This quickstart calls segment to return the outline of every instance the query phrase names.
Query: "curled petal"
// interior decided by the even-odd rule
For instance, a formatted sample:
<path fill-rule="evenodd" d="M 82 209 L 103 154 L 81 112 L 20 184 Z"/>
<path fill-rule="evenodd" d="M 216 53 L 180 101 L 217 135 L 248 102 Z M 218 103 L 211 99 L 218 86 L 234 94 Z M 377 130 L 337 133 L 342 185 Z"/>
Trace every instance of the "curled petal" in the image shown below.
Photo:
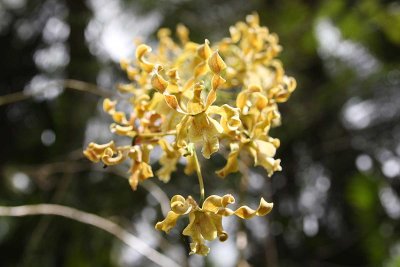
<path fill-rule="evenodd" d="M 197 254 L 204 256 L 207 256 L 210 250 L 210 248 L 205 245 L 204 242 L 194 242 L 190 243 L 191 252 L 189 253 L 190 255 Z"/>
<path fill-rule="evenodd" d="M 212 106 L 208 109 L 208 113 L 212 113 L 221 115 L 221 118 L 220 123 L 223 128 L 225 133 L 229 133 L 236 130 L 241 126 L 240 113 L 239 109 L 238 108 L 234 108 L 226 104 L 225 104 L 220 107 L 216 106 Z"/>
<path fill-rule="evenodd" d="M 109 148 L 111 151 L 115 151 L 116 150 L 115 146 L 114 141 L 110 141 L 109 143 L 103 144 L 101 145 L 91 142 L 88 146 L 83 153 L 87 158 L 93 162 L 99 162 L 101 159 L 103 155 L 105 150 Z"/>
<path fill-rule="evenodd" d="M 222 216 L 221 216 L 214 214 L 209 214 L 209 216 L 212 221 L 217 233 L 217 235 L 220 241 L 223 242 L 227 240 L 228 239 L 228 235 L 227 232 L 224 231 L 222 223 Z"/>
<path fill-rule="evenodd" d="M 176 127 L 176 143 L 179 148 L 181 148 L 186 147 L 187 143 L 188 135 L 188 131 L 190 124 L 193 119 L 193 117 L 187 115 L 182 118 L 182 119 L 178 124 Z"/>
<path fill-rule="evenodd" d="M 178 24 L 176 30 L 177 35 L 180 40 L 182 44 L 186 44 L 189 40 L 189 31 L 187 27 L 182 24 Z"/>
<path fill-rule="evenodd" d="M 109 165 L 116 165 L 122 163 L 125 159 L 126 158 L 122 152 L 121 151 L 117 151 L 117 155 L 116 153 L 115 155 L 113 149 L 109 148 L 106 148 L 101 158 L 104 164 Z"/>
<path fill-rule="evenodd" d="M 201 94 L 204 88 L 204 85 L 201 83 L 196 83 L 194 86 L 193 91 L 193 95 L 192 99 L 188 102 L 187 107 L 188 113 L 191 115 L 195 115 L 200 113 L 204 111 L 205 109 L 201 96 Z"/>
<path fill-rule="evenodd" d="M 115 110 L 115 108 L 117 101 L 112 101 L 108 98 L 105 98 L 103 102 L 103 110 L 108 113 L 109 113 Z"/>
<path fill-rule="evenodd" d="M 113 120 L 118 123 L 125 124 L 129 123 L 128 122 L 127 117 L 126 119 L 126 114 L 123 112 L 114 112 L 112 115 Z"/>
<path fill-rule="evenodd" d="M 219 211 L 224 209 L 227 205 L 235 202 L 235 200 L 233 196 L 229 194 L 222 197 L 216 195 L 212 195 L 206 198 L 202 206 L 202 210 L 205 211 L 211 212 L 217 214 Z"/>
<path fill-rule="evenodd" d="M 153 177 L 153 174 L 151 166 L 145 162 L 134 162 L 130 170 L 131 175 L 129 178 L 129 183 L 134 191 L 137 189 L 137 184 L 138 186 L 139 181 L 143 181 L 151 177 Z"/>
<path fill-rule="evenodd" d="M 234 197 L 230 194 L 226 194 L 228 195 L 224 195 L 222 199 L 222 206 L 225 207 L 230 204 L 234 203 L 235 201 Z"/>
<path fill-rule="evenodd" d="M 214 74 L 212 78 L 211 85 L 212 83 L 212 89 L 215 90 L 216 90 L 222 86 L 226 81 L 226 80 L 219 75 L 215 74 Z"/>
<path fill-rule="evenodd" d="M 118 84 L 117 86 L 117 90 L 122 93 L 134 93 L 135 89 L 136 88 L 132 85 L 134 84 Z M 104 106 L 104 103 L 103 104 Z"/>
<path fill-rule="evenodd" d="M 136 79 L 140 72 L 138 68 L 130 66 L 128 66 L 126 71 L 127 75 L 130 80 L 136 80 Z"/>
<path fill-rule="evenodd" d="M 170 145 L 165 139 L 159 139 L 159 144 L 163 151 L 163 155 L 161 157 L 159 161 L 162 167 L 157 171 L 157 175 L 161 181 L 166 182 L 170 181 L 171 173 L 176 170 L 176 165 L 181 155 L 180 155 L 179 151 L 177 151 L 175 146 Z"/>
<path fill-rule="evenodd" d="M 252 147 L 248 148 L 250 152 L 254 158 L 255 164 L 255 166 L 263 166 L 264 168 L 267 172 L 269 177 L 276 171 L 281 171 L 282 169 L 280 165 L 280 161 L 278 158 L 277 160 L 273 158 L 276 152 L 276 148 L 273 143 L 265 141 L 260 140 L 256 140 L 252 143 Z"/>
<path fill-rule="evenodd" d="M 214 137 L 210 137 L 204 140 L 203 146 L 201 151 L 204 157 L 208 159 L 209 159 L 211 155 L 219 150 L 219 142 L 218 137 L 212 136 Z"/>
<path fill-rule="evenodd" d="M 171 200 L 171 210 L 178 214 L 182 215 L 185 214 L 190 211 L 191 205 L 187 202 L 183 196 L 179 195 L 175 195 Z"/>
<path fill-rule="evenodd" d="M 152 145 L 144 145 L 140 146 L 136 145 L 132 147 L 128 153 L 128 155 L 132 160 L 132 164 L 129 173 L 131 174 L 129 178 L 129 183 L 134 191 L 136 190 L 139 182 L 147 179 L 153 176 L 153 172 L 151 167 L 149 164 L 151 148 L 152 149 Z"/>
<path fill-rule="evenodd" d="M 295 89 L 297 85 L 295 79 L 291 77 L 284 76 L 282 80 L 282 84 L 280 84 L 277 88 L 278 91 L 274 97 L 275 101 L 279 103 L 286 102 L 292 93 Z"/>
<path fill-rule="evenodd" d="M 189 223 L 187 227 L 183 230 L 183 235 L 190 236 L 194 241 L 198 243 L 202 243 L 203 242 L 202 238 L 210 241 L 215 239 L 217 236 L 217 231 L 209 215 L 201 211 L 194 211 L 189 214 Z"/>
<path fill-rule="evenodd" d="M 126 126 L 119 125 L 115 123 L 112 123 L 110 126 L 110 131 L 119 135 L 133 137 L 137 136 L 137 132 L 133 130 L 133 126 L 130 125 Z"/>
<path fill-rule="evenodd" d="M 212 72 L 216 74 L 220 74 L 226 67 L 226 65 L 225 63 L 219 54 L 218 51 L 215 51 L 209 59 L 208 61 L 208 65 Z"/>
<path fill-rule="evenodd" d="M 240 32 L 236 27 L 232 26 L 229 29 L 229 30 L 231 37 L 232 42 L 235 43 L 239 41 L 241 37 L 241 33 Z"/>
<path fill-rule="evenodd" d="M 120 62 L 120 68 L 124 71 L 126 71 L 130 64 L 129 60 L 125 59 L 121 59 Z"/>
<path fill-rule="evenodd" d="M 165 183 L 169 182 L 171 178 L 171 174 L 176 171 L 177 168 L 176 165 L 180 156 L 179 154 L 178 156 L 173 158 L 169 158 L 164 154 L 160 159 L 159 161 L 162 167 L 157 171 L 157 175 L 159 179 Z"/>
<path fill-rule="evenodd" d="M 142 44 L 138 46 L 136 50 L 136 57 L 138 61 L 139 65 L 142 69 L 148 73 L 149 73 L 153 70 L 154 66 L 154 64 L 150 63 L 144 59 L 144 55 L 152 50 L 151 47 L 148 46 L 144 44 Z"/>
<path fill-rule="evenodd" d="M 239 170 L 238 160 L 239 152 L 240 152 L 239 148 L 240 148 L 238 143 L 231 143 L 230 146 L 231 151 L 228 157 L 228 159 L 226 165 L 221 169 L 216 172 L 217 174 L 218 175 L 223 178 L 227 176 L 227 175 L 231 173 L 236 172 Z"/>
<path fill-rule="evenodd" d="M 199 63 L 195 68 L 194 71 L 194 77 L 197 78 L 207 73 L 207 64 L 204 62 Z"/>
<path fill-rule="evenodd" d="M 242 206 L 236 210 L 234 212 L 235 215 L 243 219 L 249 219 L 255 216 L 264 216 L 269 213 L 272 209 L 273 207 L 273 203 L 269 203 L 267 202 L 262 198 L 261 198 L 259 206 L 256 210 L 254 210 L 247 206 Z"/>
<path fill-rule="evenodd" d="M 218 151 L 219 149 L 219 141 L 218 137 L 223 131 L 223 129 L 217 121 L 211 118 L 204 113 L 202 113 L 193 117 L 192 121 L 188 130 L 188 137 L 191 142 L 195 143 L 203 140 L 203 147 L 201 152 L 205 158 L 210 158 L 210 155 Z"/>
<path fill-rule="evenodd" d="M 211 53 L 211 50 L 209 44 L 210 42 L 206 38 L 204 44 L 199 46 L 197 50 L 197 53 L 200 58 L 204 60 L 206 60 L 210 57 Z"/>
<path fill-rule="evenodd" d="M 157 73 L 156 73 L 152 76 L 151 81 L 152 86 L 159 92 L 162 93 L 164 93 L 164 92 L 168 86 L 169 83 L 163 77 Z"/>
<path fill-rule="evenodd" d="M 252 27 L 260 26 L 259 25 L 259 17 L 257 13 L 255 12 L 251 14 L 246 16 L 246 22 Z"/>
<path fill-rule="evenodd" d="M 217 90 L 211 89 L 208 94 L 207 97 L 206 101 L 206 105 L 204 109 L 205 110 L 206 110 L 215 102 L 216 98 L 216 91 Z"/>
<path fill-rule="evenodd" d="M 180 215 L 172 211 L 169 211 L 166 217 L 163 221 L 159 222 L 155 225 L 155 229 L 169 233 L 171 229 L 175 227 L 176 224 L 178 219 L 179 219 Z"/>
<path fill-rule="evenodd" d="M 267 157 L 271 157 L 275 156 L 276 151 L 276 147 L 271 143 L 266 141 L 259 140 L 255 140 L 253 143 L 254 146 L 257 150 L 259 154 L 259 156 Z"/>
<path fill-rule="evenodd" d="M 178 112 L 182 114 L 187 114 L 181 107 L 175 95 L 164 94 L 165 102 L 166 100 L 167 105 Z"/>

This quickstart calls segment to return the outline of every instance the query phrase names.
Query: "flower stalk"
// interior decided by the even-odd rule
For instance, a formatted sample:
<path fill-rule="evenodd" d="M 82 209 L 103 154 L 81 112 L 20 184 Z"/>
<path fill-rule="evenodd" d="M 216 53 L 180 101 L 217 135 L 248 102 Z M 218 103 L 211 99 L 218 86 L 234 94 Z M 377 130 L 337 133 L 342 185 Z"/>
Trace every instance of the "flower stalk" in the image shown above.
<path fill-rule="evenodd" d="M 195 163 L 196 172 L 198 179 L 200 191 L 200 205 L 204 202 L 205 196 L 204 182 L 201 170 L 201 166 L 198 159 L 197 153 L 195 147 L 193 150 L 193 155 Z"/>

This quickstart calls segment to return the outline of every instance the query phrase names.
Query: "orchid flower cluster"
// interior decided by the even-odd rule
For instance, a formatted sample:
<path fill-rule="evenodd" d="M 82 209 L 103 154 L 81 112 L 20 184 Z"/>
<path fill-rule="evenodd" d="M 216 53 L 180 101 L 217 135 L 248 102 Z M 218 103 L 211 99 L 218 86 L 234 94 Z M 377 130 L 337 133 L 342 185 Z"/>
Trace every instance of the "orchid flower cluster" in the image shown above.
<path fill-rule="evenodd" d="M 282 49 L 275 34 L 269 32 L 267 28 L 259 25 L 259 18 L 257 14 L 246 16 L 246 22 L 239 22 L 229 28 L 230 36 L 212 45 L 207 39 L 201 44 L 190 41 L 188 28 L 178 24 L 176 31 L 177 42 L 174 40 L 169 29 L 162 29 L 158 31 L 159 44 L 155 52 L 146 44 L 138 44 L 135 61 L 121 60 L 121 66 L 132 83 L 119 85 L 117 89 L 122 93 L 128 94 L 132 109 L 130 114 L 117 110 L 117 100 L 104 99 L 103 108 L 112 118 L 114 122 L 110 126 L 111 132 L 131 140 L 131 145 L 119 146 L 112 141 L 105 144 L 90 143 L 84 152 L 85 157 L 94 162 L 101 162 L 108 166 L 130 161 L 129 178 L 130 185 L 134 191 L 140 182 L 155 176 L 163 182 L 168 182 L 177 168 L 178 163 L 182 157 L 186 158 L 185 174 L 197 173 L 200 190 L 199 204 L 190 196 L 174 195 L 171 200 L 171 209 L 164 220 L 156 224 L 156 229 L 168 232 L 176 225 L 178 219 L 184 215 L 189 215 L 189 224 L 183 231 L 183 235 L 191 237 L 191 254 L 208 255 L 209 249 L 204 242 L 219 238 L 220 242 L 229 238 L 222 225 L 222 217 L 233 215 L 243 219 L 248 219 L 254 216 L 264 216 L 272 210 L 273 204 L 267 202 L 262 198 L 257 209 L 252 209 L 245 205 L 234 210 L 227 207 L 235 201 L 232 195 L 217 196 L 212 195 L 205 198 L 204 186 L 200 163 L 195 149 L 201 146 L 201 154 L 207 160 L 223 146 L 230 149 L 225 166 L 216 172 L 217 176 L 224 177 L 239 170 L 239 160 L 246 154 L 253 158 L 255 166 L 263 166 L 268 176 L 281 169 L 280 160 L 275 158 L 276 151 L 280 144 L 280 140 L 269 136 L 270 129 L 280 125 L 280 115 L 277 104 L 287 101 L 289 97 L 296 87 L 295 79 L 285 75 L 282 63 L 276 58 Z M 150 154 L 157 145 L 163 150 L 159 162 L 161 166 L 155 173 L 150 164 Z"/>

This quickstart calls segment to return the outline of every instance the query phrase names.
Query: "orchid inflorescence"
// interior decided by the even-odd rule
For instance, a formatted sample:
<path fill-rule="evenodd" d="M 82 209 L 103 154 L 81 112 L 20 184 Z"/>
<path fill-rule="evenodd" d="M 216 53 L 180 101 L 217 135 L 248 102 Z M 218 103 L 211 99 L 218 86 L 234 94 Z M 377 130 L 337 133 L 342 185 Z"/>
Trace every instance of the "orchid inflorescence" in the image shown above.
<path fill-rule="evenodd" d="M 246 22 L 239 22 L 229 28 L 230 36 L 212 45 L 207 39 L 201 44 L 190 41 L 188 28 L 179 24 L 176 29 L 177 43 L 172 39 L 170 30 L 161 28 L 158 32 L 159 45 L 155 52 L 146 44 L 137 44 L 136 61 L 122 60 L 121 66 L 132 83 L 119 85 L 117 89 L 122 93 L 129 94 L 132 111 L 129 115 L 117 109 L 117 102 L 106 98 L 103 103 L 103 108 L 112 118 L 114 122 L 110 126 L 111 132 L 128 138 L 132 141 L 132 145 L 118 146 L 112 141 L 105 144 L 90 143 L 84 152 L 85 156 L 93 162 L 102 161 L 106 166 L 120 164 L 127 160 L 131 161 L 129 183 L 134 191 L 140 182 L 154 176 L 165 182 L 169 181 L 181 157 L 186 158 L 185 174 L 197 173 L 200 189 L 199 205 L 190 195 L 186 198 L 180 195 L 173 196 L 171 200 L 171 210 L 163 221 L 156 223 L 156 229 L 169 232 L 182 215 L 189 214 L 189 225 L 184 229 L 183 234 L 191 237 L 191 254 L 208 255 L 209 249 L 205 244 L 205 240 L 213 240 L 217 237 L 224 242 L 228 236 L 222 226 L 222 216 L 235 215 L 243 219 L 248 219 L 254 216 L 263 216 L 270 212 L 273 206 L 262 198 L 258 208 L 254 210 L 245 205 L 233 211 L 226 206 L 235 202 L 232 195 L 205 197 L 202 173 L 195 146 L 200 146 L 203 157 L 207 159 L 220 150 L 220 143 L 230 148 L 225 166 L 215 172 L 218 176 L 225 177 L 231 173 L 239 171 L 239 159 L 246 154 L 254 158 L 254 165 L 263 167 L 269 176 L 281 169 L 280 160 L 274 158 L 281 141 L 269 136 L 269 129 L 280 125 L 280 115 L 277 104 L 287 101 L 296 86 L 295 78 L 285 76 L 282 64 L 276 57 L 282 49 L 278 42 L 278 37 L 259 25 L 259 18 L 257 14 L 246 16 Z M 159 162 L 161 167 L 154 175 L 150 162 L 150 154 L 157 145 L 163 150 Z"/>

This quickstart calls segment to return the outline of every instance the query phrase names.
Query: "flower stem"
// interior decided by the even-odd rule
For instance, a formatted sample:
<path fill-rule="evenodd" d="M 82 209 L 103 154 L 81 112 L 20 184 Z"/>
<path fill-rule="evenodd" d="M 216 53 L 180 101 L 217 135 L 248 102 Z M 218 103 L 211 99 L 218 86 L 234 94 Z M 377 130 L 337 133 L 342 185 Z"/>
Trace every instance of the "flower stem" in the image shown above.
<path fill-rule="evenodd" d="M 205 196 L 204 183 L 201 171 L 201 167 L 199 163 L 198 156 L 197 158 L 197 153 L 195 149 L 193 149 L 193 156 L 195 161 L 196 169 L 197 174 L 199 183 L 200 191 L 200 204 L 201 206 L 203 202 L 205 198 Z"/>

